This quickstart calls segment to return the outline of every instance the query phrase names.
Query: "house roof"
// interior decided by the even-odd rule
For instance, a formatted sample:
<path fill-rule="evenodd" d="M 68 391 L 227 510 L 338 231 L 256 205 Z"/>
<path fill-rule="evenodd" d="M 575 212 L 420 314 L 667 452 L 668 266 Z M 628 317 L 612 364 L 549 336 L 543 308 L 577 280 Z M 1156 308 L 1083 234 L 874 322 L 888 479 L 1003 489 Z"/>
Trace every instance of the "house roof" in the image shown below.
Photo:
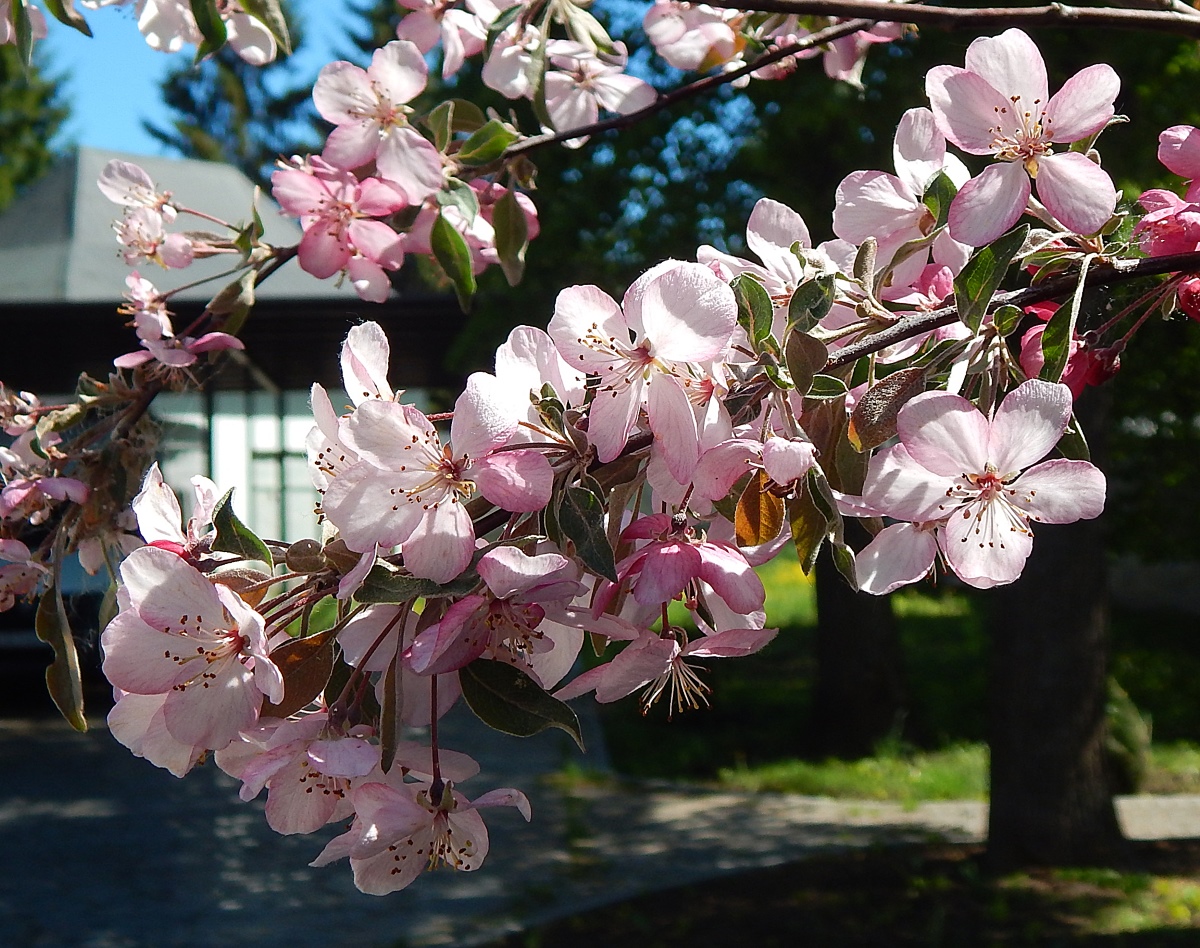
<path fill-rule="evenodd" d="M 81 147 L 33 185 L 0 216 L 0 303 L 119 303 L 130 268 L 122 261 L 111 223 L 121 216 L 121 209 L 103 196 L 95 184 L 103 168 L 112 159 L 128 160 L 142 167 L 162 190 L 169 191 L 180 205 L 191 207 L 235 224 L 250 220 L 256 186 L 234 166 L 200 160 L 139 156 Z M 294 264 L 283 267 L 256 289 L 261 300 L 308 299 L 354 299 L 350 286 L 336 287 L 336 281 L 315 279 Z M 152 264 L 141 265 L 140 272 L 161 290 L 170 290 L 229 270 L 229 258 L 221 256 L 197 261 L 184 270 L 163 270 Z M 302 235 L 296 221 L 283 217 L 277 205 L 265 194 L 256 200 L 268 244 L 295 245 Z M 218 280 L 179 292 L 175 301 L 207 302 L 227 281 Z M 214 226 L 189 215 L 181 215 L 171 230 L 219 230 Z"/>
<path fill-rule="evenodd" d="M 27 190 L 0 217 L 0 318 L 5 324 L 6 342 L 0 346 L 0 379 L 12 388 L 69 392 L 81 370 L 103 379 L 111 371 L 113 358 L 138 346 L 133 334 L 117 311 L 130 269 L 123 261 L 111 226 L 122 210 L 103 196 L 95 184 L 103 167 L 114 158 L 135 162 L 179 202 L 235 224 L 249 219 L 255 190 L 253 183 L 234 167 L 213 162 L 130 155 L 82 147 Z M 316 379 L 330 387 L 339 383 L 337 353 L 349 327 L 366 319 L 381 321 L 391 339 L 395 384 L 412 387 L 456 384 L 459 375 L 443 365 L 445 349 L 465 322 L 451 295 L 408 291 L 381 304 L 363 303 L 349 285 L 313 278 L 292 260 L 257 287 L 255 311 L 239 334 L 256 366 L 282 388 L 307 388 Z M 230 269 L 229 260 L 220 256 L 195 262 L 184 270 L 164 270 L 150 263 L 138 271 L 163 292 Z M 295 245 L 303 234 L 295 221 L 284 217 L 270 197 L 261 194 L 257 204 L 268 244 Z M 187 326 L 230 277 L 172 295 L 170 304 L 176 326 Z M 206 228 L 205 222 L 181 214 L 171 230 Z M 239 373 L 225 372 L 216 384 L 236 384 Z"/>

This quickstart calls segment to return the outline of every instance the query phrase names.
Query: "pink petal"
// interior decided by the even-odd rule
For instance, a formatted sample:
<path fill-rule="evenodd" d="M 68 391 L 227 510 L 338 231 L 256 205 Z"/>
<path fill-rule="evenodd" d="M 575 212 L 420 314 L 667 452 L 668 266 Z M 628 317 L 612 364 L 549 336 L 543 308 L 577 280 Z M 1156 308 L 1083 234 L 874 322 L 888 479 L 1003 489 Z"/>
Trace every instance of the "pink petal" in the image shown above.
<path fill-rule="evenodd" d="M 942 549 L 947 561 L 957 576 L 966 583 L 977 588 L 988 588 L 1013 582 L 1019 577 L 1032 547 L 1033 538 L 1027 527 L 998 510 L 999 502 L 993 502 L 989 511 L 981 515 L 978 504 L 965 508 L 939 527 Z"/>
<path fill-rule="evenodd" d="M 604 338 L 614 337 L 623 345 L 629 345 L 629 333 L 625 318 L 618 304 L 598 287 L 589 285 L 567 287 L 558 294 L 553 315 L 548 326 L 547 331 L 565 362 L 574 370 L 595 372 L 610 364 L 610 360 L 586 342 L 590 334 L 594 333 Z"/>
<path fill-rule="evenodd" d="M 907 110 L 902 116 L 894 139 L 893 158 L 897 176 L 914 195 L 922 194 L 932 178 L 942 170 L 946 152 L 944 136 L 939 132 L 933 112 L 924 108 L 916 108 Z"/>
<path fill-rule="evenodd" d="M 420 50 L 415 44 L 402 40 L 390 42 L 374 52 L 371 65 L 367 73 L 373 85 L 377 83 L 385 96 L 392 104 L 408 103 L 425 89 L 428 67 Z"/>
<path fill-rule="evenodd" d="M 871 459 L 864 484 L 862 500 L 868 508 L 894 518 L 916 522 L 936 521 L 945 517 L 952 506 L 947 501 L 947 493 L 955 484 L 955 478 L 936 475 L 912 459 L 902 443 L 880 451 Z"/>
<path fill-rule="evenodd" d="M 1180 176 L 1189 179 L 1200 177 L 1200 130 L 1192 126 L 1180 125 L 1166 129 L 1159 135 L 1158 159 L 1167 169 Z"/>
<path fill-rule="evenodd" d="M 842 238 L 858 245 L 871 235 L 881 242 L 897 233 L 912 232 L 909 237 L 919 236 L 916 226 L 923 209 L 905 183 L 895 176 L 876 171 L 858 171 L 848 176 L 838 185 L 833 218 L 834 233 Z"/>
<path fill-rule="evenodd" d="M 709 584 L 717 594 L 736 614 L 747 615 L 762 609 L 765 601 L 765 592 L 762 582 L 741 553 L 733 548 L 711 542 L 698 545 L 700 560 L 698 577 Z"/>
<path fill-rule="evenodd" d="M 504 510 L 516 512 L 532 512 L 544 508 L 549 502 L 553 487 L 554 473 L 547 458 L 537 450 L 496 452 L 473 465 L 471 474 L 483 496 Z"/>
<path fill-rule="evenodd" d="M 1100 230 L 1112 215 L 1116 205 L 1116 190 L 1110 177 L 1099 165 L 1078 153 L 1064 153 L 1046 156 L 1038 161 L 1037 192 L 1039 198 L 1049 211 L 1070 230 L 1081 235 L 1090 235 Z"/>
<path fill-rule="evenodd" d="M 713 658 L 740 657 L 758 652 L 776 637 L 778 629 L 731 629 L 725 631 L 703 636 L 692 640 L 683 650 L 683 654 L 699 658 Z"/>
<path fill-rule="evenodd" d="M 387 377 L 390 354 L 390 347 L 387 337 L 377 322 L 365 322 L 351 328 L 342 347 L 340 359 L 343 381 L 352 402 L 356 405 L 371 397 L 390 399 L 392 393 Z"/>
<path fill-rule="evenodd" d="M 322 68 L 313 89 L 313 101 L 321 117 L 336 125 L 357 125 L 361 123 L 361 115 L 373 113 L 377 100 L 370 79 L 362 68 L 346 61 L 336 61 L 328 64 Z"/>
<path fill-rule="evenodd" d="M 340 125 L 331 131 L 326 140 L 321 156 L 334 167 L 346 170 L 352 170 L 363 166 L 375 158 L 379 150 L 381 141 L 379 127 L 376 123 L 359 121 L 353 124 Z"/>
<path fill-rule="evenodd" d="M 1075 74 L 1053 96 L 1046 107 L 1047 131 L 1054 142 L 1066 143 L 1086 138 L 1104 128 L 1114 113 L 1114 101 L 1120 90 L 1120 78 L 1112 67 L 1106 64 L 1095 64 Z"/>
<path fill-rule="evenodd" d="M 855 568 L 860 590 L 873 595 L 884 595 L 902 586 L 917 582 L 930 573 L 936 558 L 937 544 L 933 529 L 923 529 L 913 523 L 896 523 L 883 529 L 855 558 Z"/>
<path fill-rule="evenodd" d="M 897 419 L 897 432 L 909 456 L 928 470 L 941 476 L 954 477 L 966 473 L 983 473 L 988 459 L 989 422 L 974 405 L 962 397 L 943 392 L 927 392 L 910 399 L 901 410 Z"/>
<path fill-rule="evenodd" d="M 1103 473 L 1088 462 L 1076 460 L 1055 459 L 1033 466 L 1010 485 L 1013 503 L 1027 511 L 1034 521 L 1056 524 L 1069 523 L 1084 519 L 1092 519 L 1100 515 L 1105 504 L 1106 482 Z"/>
<path fill-rule="evenodd" d="M 790 249 L 797 242 L 803 247 L 812 247 L 810 233 L 801 215 L 788 206 L 768 198 L 757 201 L 747 223 L 746 236 L 747 246 L 761 259 L 766 267 L 777 275 L 786 274 L 801 275 L 799 262 Z"/>
<path fill-rule="evenodd" d="M 633 287 L 626 298 L 626 318 L 631 326 L 641 325 L 655 357 L 674 361 L 705 361 L 723 354 L 736 327 L 737 306 L 732 289 L 700 263 L 678 263 L 657 273 L 636 292 Z"/>
<path fill-rule="evenodd" d="M 646 548 L 633 592 L 636 601 L 645 605 L 657 606 L 669 601 L 681 594 L 687 582 L 699 576 L 702 568 L 702 557 L 696 547 L 686 542 L 669 541 Z"/>
<path fill-rule="evenodd" d="M 995 37 L 976 38 L 968 48 L 965 59 L 966 69 L 980 76 L 1008 99 L 1013 107 L 1033 111 L 1045 106 L 1048 98 L 1048 87 L 1045 63 L 1036 45 L 1030 37 L 1021 30 L 1013 28 Z M 1019 97 L 1019 102 L 1012 102 L 1013 97 Z"/>
<path fill-rule="evenodd" d="M 946 138 L 970 154 L 992 155 L 998 114 L 1011 108 L 1012 103 L 983 78 L 967 70 L 951 66 L 937 66 L 927 74 L 926 89 L 938 127 Z"/>
<path fill-rule="evenodd" d="M 1031 190 L 1028 174 L 1021 162 L 1002 162 L 989 166 L 979 175 L 964 184 L 952 202 L 949 214 L 949 232 L 955 240 L 977 247 L 982 247 L 1001 236 L 1015 224 L 1025 210 Z"/>
<path fill-rule="evenodd" d="M 413 575 L 440 583 L 448 582 L 464 571 L 470 563 L 474 549 L 475 536 L 472 521 L 461 503 L 444 503 L 441 507 L 428 511 L 403 545 L 404 563 Z"/>
<path fill-rule="evenodd" d="M 1030 379 L 1008 393 L 998 409 L 992 422 L 986 448 L 987 457 L 1002 477 L 1024 469 L 1047 455 L 1058 442 L 1070 419 L 1072 406 L 1070 390 L 1064 385 L 1037 379 Z M 981 467 L 972 471 L 981 472 Z"/>
<path fill-rule="evenodd" d="M 487 373 L 476 372 L 469 376 L 463 391 L 455 402 L 453 419 L 451 425 L 451 443 L 457 456 L 474 459 L 483 457 L 486 453 L 505 444 L 517 429 L 520 419 L 508 410 L 509 401 L 503 386 L 496 377 Z"/>
<path fill-rule="evenodd" d="M 410 205 L 418 205 L 439 190 L 444 183 L 442 160 L 439 152 L 432 144 L 412 128 L 403 127 L 393 129 L 380 145 L 376 159 L 380 175 L 398 187 L 404 193 Z"/>
<path fill-rule="evenodd" d="M 647 411 L 650 427 L 654 435 L 656 447 L 661 451 L 671 475 L 681 483 L 686 483 L 696 466 L 699 456 L 699 445 L 695 414 L 684 388 L 676 378 L 663 374 L 655 376 L 648 387 Z"/>
<path fill-rule="evenodd" d="M 596 701 L 602 703 L 609 703 L 627 695 L 663 674 L 679 651 L 679 644 L 672 639 L 664 639 L 647 632 L 645 637 L 627 647 L 606 666 L 606 673 L 596 692 Z"/>

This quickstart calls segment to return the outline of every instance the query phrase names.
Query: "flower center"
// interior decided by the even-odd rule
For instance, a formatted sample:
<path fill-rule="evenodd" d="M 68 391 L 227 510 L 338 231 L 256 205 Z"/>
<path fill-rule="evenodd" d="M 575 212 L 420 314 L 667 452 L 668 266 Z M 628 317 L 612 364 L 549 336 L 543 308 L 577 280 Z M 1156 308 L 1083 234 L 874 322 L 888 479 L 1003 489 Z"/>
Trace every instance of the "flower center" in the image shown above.
<path fill-rule="evenodd" d="M 997 160 L 1008 161 L 1022 161 L 1031 177 L 1036 177 L 1039 158 L 1051 152 L 1052 120 L 1047 114 L 1041 99 L 1034 99 L 1030 107 L 1026 107 L 1019 96 L 1010 97 L 1011 107 L 995 106 L 998 124 L 989 129 L 993 136 L 991 147 Z"/>

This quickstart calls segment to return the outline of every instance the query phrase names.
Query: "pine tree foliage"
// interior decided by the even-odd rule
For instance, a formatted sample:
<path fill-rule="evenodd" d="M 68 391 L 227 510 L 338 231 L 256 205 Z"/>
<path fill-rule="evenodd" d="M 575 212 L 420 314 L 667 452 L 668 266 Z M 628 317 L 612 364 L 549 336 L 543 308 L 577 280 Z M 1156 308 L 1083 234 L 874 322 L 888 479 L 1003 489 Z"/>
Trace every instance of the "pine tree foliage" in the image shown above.
<path fill-rule="evenodd" d="M 310 91 L 316 76 L 297 76 L 286 58 L 264 67 L 249 66 L 227 46 L 197 65 L 188 64 L 171 71 L 163 82 L 161 95 L 175 116 L 167 127 L 147 122 L 144 127 L 155 139 L 184 157 L 221 161 L 237 166 L 260 185 L 267 185 L 276 157 L 301 151 L 320 149 Z M 303 41 L 292 20 L 288 21 L 295 48 Z"/>
<path fill-rule="evenodd" d="M 26 72 L 13 45 L 0 46 L 0 211 L 11 202 L 23 186 L 30 184 L 49 169 L 57 156 L 50 145 L 70 113 L 63 102 L 54 82 L 43 77 L 35 64 Z"/>

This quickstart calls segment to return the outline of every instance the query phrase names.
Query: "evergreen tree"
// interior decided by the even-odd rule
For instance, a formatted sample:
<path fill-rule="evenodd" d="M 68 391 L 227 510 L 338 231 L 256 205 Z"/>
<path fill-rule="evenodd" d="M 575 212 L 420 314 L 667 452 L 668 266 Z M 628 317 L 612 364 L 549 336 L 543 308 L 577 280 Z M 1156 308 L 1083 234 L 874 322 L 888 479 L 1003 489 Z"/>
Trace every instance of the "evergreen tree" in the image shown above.
<path fill-rule="evenodd" d="M 22 187 L 36 180 L 50 168 L 56 157 L 51 143 L 69 114 L 69 110 L 63 102 L 54 82 L 43 77 L 35 63 L 26 72 L 14 45 L 0 46 L 0 211 L 10 203 Z"/>
<path fill-rule="evenodd" d="M 237 166 L 254 181 L 266 187 L 277 156 L 320 148 L 315 126 L 316 116 L 310 97 L 314 76 L 298 77 L 284 57 L 264 67 L 250 66 L 227 46 L 199 64 L 182 66 L 169 72 L 162 85 L 163 99 L 176 116 L 166 128 L 149 122 L 144 127 L 154 138 L 184 157 L 221 161 Z M 303 42 L 292 19 L 288 20 L 294 48 Z"/>

